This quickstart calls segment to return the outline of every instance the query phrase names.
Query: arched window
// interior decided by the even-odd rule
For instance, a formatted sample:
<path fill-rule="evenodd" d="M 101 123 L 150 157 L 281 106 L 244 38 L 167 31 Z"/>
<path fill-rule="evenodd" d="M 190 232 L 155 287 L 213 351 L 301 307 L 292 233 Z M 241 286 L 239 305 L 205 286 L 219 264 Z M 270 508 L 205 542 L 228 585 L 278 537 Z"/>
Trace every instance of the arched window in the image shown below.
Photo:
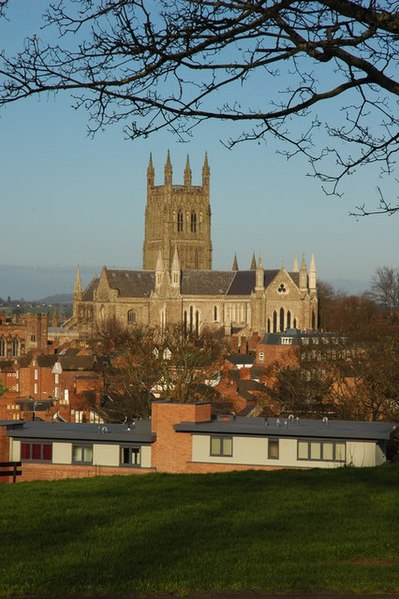
<path fill-rule="evenodd" d="M 183 324 L 184 334 L 187 334 L 187 312 L 185 309 L 183 316 Z"/>
<path fill-rule="evenodd" d="M 195 315 L 195 332 L 197 336 L 199 333 L 199 314 L 198 310 L 196 310 Z"/>
<path fill-rule="evenodd" d="M 287 313 L 287 324 L 286 328 L 289 329 L 291 328 L 291 313 L 289 310 Z"/>
<path fill-rule="evenodd" d="M 316 328 L 316 317 L 314 309 L 312 312 L 312 329 L 315 330 Z"/>
<path fill-rule="evenodd" d="M 218 311 L 217 306 L 214 306 L 214 321 L 217 321 L 218 319 Z"/>
<path fill-rule="evenodd" d="M 129 310 L 127 314 L 127 319 L 128 325 L 132 325 L 136 323 L 136 314 L 134 310 Z"/>
<path fill-rule="evenodd" d="M 280 332 L 283 331 L 284 331 L 284 309 L 282 308 L 280 309 L 279 320 L 279 328 Z"/>
<path fill-rule="evenodd" d="M 17 357 L 19 354 L 20 344 L 18 339 L 16 338 L 14 338 L 11 345 L 12 357 Z"/>
<path fill-rule="evenodd" d="M 273 313 L 273 332 L 277 332 L 277 313 L 275 310 Z"/>
<path fill-rule="evenodd" d="M 194 307 L 190 306 L 190 321 L 189 326 L 190 334 L 193 330 L 194 323 L 193 318 L 193 308 Z"/>
<path fill-rule="evenodd" d="M 177 219 L 177 230 L 178 232 L 182 232 L 183 230 L 183 213 L 181 209 L 178 210 Z"/>
<path fill-rule="evenodd" d="M 195 233 L 197 229 L 197 219 L 195 211 L 192 211 L 191 214 L 191 232 Z"/>
<path fill-rule="evenodd" d="M 5 352 L 6 346 L 4 338 L 0 338 L 0 356 L 5 356 Z"/>
<path fill-rule="evenodd" d="M 270 333 L 271 331 L 271 324 L 270 317 L 267 321 L 267 333 Z"/>
<path fill-rule="evenodd" d="M 295 317 L 293 323 L 293 328 L 295 328 L 296 330 L 297 326 L 297 321 Z"/>

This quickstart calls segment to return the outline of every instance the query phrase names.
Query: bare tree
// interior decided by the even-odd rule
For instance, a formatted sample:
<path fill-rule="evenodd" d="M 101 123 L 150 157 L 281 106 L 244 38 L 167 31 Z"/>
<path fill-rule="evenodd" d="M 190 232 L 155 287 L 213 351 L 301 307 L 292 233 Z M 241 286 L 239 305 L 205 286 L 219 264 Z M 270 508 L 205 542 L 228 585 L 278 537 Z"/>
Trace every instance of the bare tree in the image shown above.
<path fill-rule="evenodd" d="M 392 320 L 394 316 L 394 311 L 399 308 L 399 270 L 391 267 L 385 266 L 377 268 L 372 280 L 372 293 L 375 300 L 388 314 L 390 320 Z"/>
<path fill-rule="evenodd" d="M 206 381 L 216 374 L 221 366 L 225 345 L 222 335 L 204 331 L 201 335 L 186 334 L 182 326 L 177 325 L 168 327 L 162 331 L 155 327 L 146 327 L 136 326 L 129 330 L 119 325 L 115 320 L 111 319 L 98 328 L 91 344 L 99 357 L 98 362 L 103 371 L 104 385 L 104 400 L 97 410 L 105 421 L 119 421 L 149 416 L 151 409 L 151 402 L 156 398 L 184 402 L 212 399 Z"/>
<path fill-rule="evenodd" d="M 44 15 L 50 41 L 42 41 L 35 35 L 26 41 L 23 50 L 13 58 L 1 52 L 0 75 L 0 104 L 7 104 L 31 96 L 59 91 L 73 93 L 75 107 L 83 107 L 90 112 L 90 132 L 121 121 L 126 123 L 125 131 L 131 138 L 145 136 L 165 127 L 184 139 L 191 135 L 194 126 L 206 120 L 222 120 L 230 124 L 226 144 L 230 147 L 240 141 L 274 138 L 282 144 L 282 152 L 287 158 L 301 152 L 309 159 L 313 175 L 320 178 L 328 193 L 337 193 L 340 181 L 359 167 L 377 163 L 384 174 L 391 174 L 399 147 L 399 121 L 398 100 L 399 14 L 397 1 L 328 0 L 315 2 L 280 0 L 78 0 L 71 2 L 56 0 Z M 359 206 L 356 214 L 393 213 L 399 210 L 397 198 L 386 198 L 382 195 L 375 211 Z M 59 34 L 59 41 L 54 43 L 54 30 Z"/>

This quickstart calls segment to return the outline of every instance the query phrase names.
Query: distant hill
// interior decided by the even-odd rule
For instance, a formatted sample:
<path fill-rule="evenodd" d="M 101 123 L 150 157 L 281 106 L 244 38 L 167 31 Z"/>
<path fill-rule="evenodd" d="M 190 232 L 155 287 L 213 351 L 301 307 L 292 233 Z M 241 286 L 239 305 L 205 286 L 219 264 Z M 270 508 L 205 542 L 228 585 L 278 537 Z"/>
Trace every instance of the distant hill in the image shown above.
<path fill-rule="evenodd" d="M 9 297 L 16 300 L 21 299 L 29 301 L 37 301 L 41 298 L 47 299 L 53 296 L 66 296 L 70 299 L 73 290 L 76 271 L 76 267 L 69 266 L 65 267 L 40 267 L 5 265 L 0 265 L 0 296 L 6 300 Z M 83 286 L 85 286 L 95 274 L 101 272 L 101 267 L 97 266 L 80 266 Z"/>
<path fill-rule="evenodd" d="M 47 304 L 72 304 L 73 302 L 73 294 L 70 294 L 65 293 L 61 294 L 57 294 L 45 297 L 35 301 L 40 303 Z"/>

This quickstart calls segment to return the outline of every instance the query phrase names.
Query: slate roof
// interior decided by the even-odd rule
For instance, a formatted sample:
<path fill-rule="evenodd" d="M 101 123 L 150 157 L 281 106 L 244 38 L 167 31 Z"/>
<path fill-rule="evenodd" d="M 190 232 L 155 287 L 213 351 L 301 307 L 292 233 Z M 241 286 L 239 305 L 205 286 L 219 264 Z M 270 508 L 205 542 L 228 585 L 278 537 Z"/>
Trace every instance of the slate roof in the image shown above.
<path fill-rule="evenodd" d="M 225 359 L 235 365 L 242 364 L 249 366 L 251 366 L 254 364 L 255 360 L 254 356 L 245 354 L 233 354 L 231 355 L 227 355 L 226 354 Z"/>
<path fill-rule="evenodd" d="M 182 295 L 213 296 L 249 296 L 255 287 L 256 279 L 256 270 L 242 271 L 182 270 L 181 275 L 181 289 Z M 155 271 L 107 269 L 108 280 L 111 288 L 119 291 L 120 297 L 148 298 L 155 287 Z M 95 277 L 89 284 L 83 294 L 83 301 L 93 301 L 93 294 L 99 283 L 99 279 Z M 279 272 L 279 270 L 264 270 L 264 285 L 266 289 Z M 296 285 L 299 285 L 299 273 L 289 273 Z"/>
<path fill-rule="evenodd" d="M 209 422 L 183 422 L 174 426 L 175 431 L 210 434 L 247 435 L 304 438 L 317 438 L 379 440 L 389 440 L 396 425 L 392 423 L 380 422 L 362 422 L 335 420 L 321 421 L 323 420 L 272 418 L 248 418 L 236 416 L 233 420 L 226 422 L 215 419 Z"/>
<path fill-rule="evenodd" d="M 155 271 L 133 270 L 107 270 L 109 284 L 111 288 L 119 290 L 120 297 L 149 297 L 155 286 Z"/>
<path fill-rule="evenodd" d="M 151 431 L 151 421 L 149 420 L 137 420 L 134 426 L 130 425 L 130 430 L 128 424 L 106 424 L 102 425 L 85 423 L 78 423 L 31 421 L 16 423 L 13 420 L 13 425 L 8 426 L 8 436 L 15 438 L 75 441 L 92 441 L 98 443 L 120 442 L 125 443 L 150 443 L 156 438 Z"/>
<path fill-rule="evenodd" d="M 182 271 L 181 287 L 183 295 L 208 295 L 221 296 L 226 295 L 236 273 L 229 271 L 188 270 Z"/>
<path fill-rule="evenodd" d="M 87 286 L 84 291 L 82 297 L 83 301 L 93 301 L 94 297 L 94 290 L 96 290 L 98 286 L 99 280 L 99 279 L 96 274 Z"/>

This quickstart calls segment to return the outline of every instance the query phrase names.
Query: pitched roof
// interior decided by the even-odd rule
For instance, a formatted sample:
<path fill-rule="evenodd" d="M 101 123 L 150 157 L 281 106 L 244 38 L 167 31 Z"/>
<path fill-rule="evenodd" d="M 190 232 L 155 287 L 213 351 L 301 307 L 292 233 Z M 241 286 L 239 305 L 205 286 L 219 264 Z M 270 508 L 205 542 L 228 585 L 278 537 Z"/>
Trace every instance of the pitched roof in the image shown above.
<path fill-rule="evenodd" d="M 99 282 L 99 279 L 96 274 L 91 281 L 89 283 L 85 289 L 82 296 L 83 301 L 93 301 L 94 297 L 94 290 L 96 290 L 98 286 Z"/>
<path fill-rule="evenodd" d="M 155 286 L 155 271 L 127 270 L 107 270 L 108 276 L 108 280 L 110 287 L 119 291 L 120 297 L 149 297 Z"/>
<path fill-rule="evenodd" d="M 182 273 L 182 295 L 226 295 L 227 292 L 236 273 L 229 271 L 192 270 L 184 270 Z"/>

